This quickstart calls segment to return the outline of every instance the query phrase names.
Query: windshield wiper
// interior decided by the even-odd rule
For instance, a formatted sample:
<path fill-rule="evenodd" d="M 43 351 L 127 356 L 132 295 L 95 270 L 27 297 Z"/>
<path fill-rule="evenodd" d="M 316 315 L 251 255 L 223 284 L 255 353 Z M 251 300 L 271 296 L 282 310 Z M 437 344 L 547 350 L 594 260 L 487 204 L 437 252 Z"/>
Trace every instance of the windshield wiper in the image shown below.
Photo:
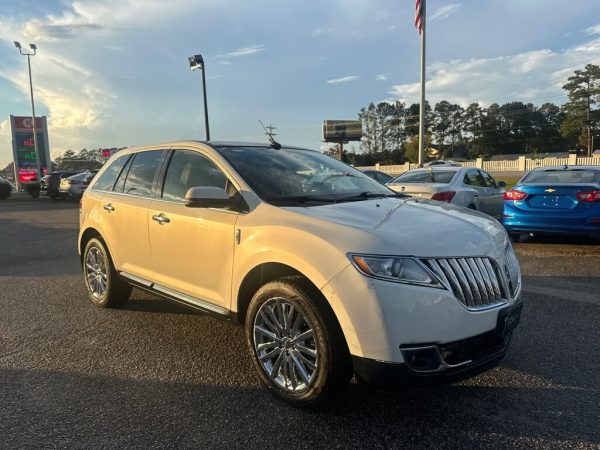
<path fill-rule="evenodd" d="M 281 202 L 288 203 L 286 202 L 299 203 L 315 202 L 328 203 L 334 203 L 339 200 L 334 198 L 329 197 L 325 197 L 310 195 L 302 195 L 300 196 L 290 196 L 272 197 L 267 201 L 272 202 L 277 202 L 277 203 Z"/>
<path fill-rule="evenodd" d="M 377 198 L 396 198 L 407 197 L 407 195 L 399 193 L 388 194 L 382 193 L 373 193 L 368 191 L 366 192 L 362 192 L 353 196 L 343 197 L 336 200 L 341 201 L 358 201 Z"/>

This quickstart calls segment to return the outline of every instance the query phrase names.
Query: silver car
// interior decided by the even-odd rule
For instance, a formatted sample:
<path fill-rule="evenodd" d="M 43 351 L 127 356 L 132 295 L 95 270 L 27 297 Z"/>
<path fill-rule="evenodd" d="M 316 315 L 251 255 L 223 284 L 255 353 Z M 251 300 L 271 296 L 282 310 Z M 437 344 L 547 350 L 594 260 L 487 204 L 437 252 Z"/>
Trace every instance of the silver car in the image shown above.
<path fill-rule="evenodd" d="M 73 198 L 77 199 L 81 197 L 89 184 L 92 180 L 97 172 L 98 171 L 87 171 L 65 178 L 61 179 L 59 187 L 59 194 L 65 198 Z"/>
<path fill-rule="evenodd" d="M 455 204 L 480 211 L 501 220 L 503 207 L 503 195 L 506 184 L 502 181 L 497 182 L 492 176 L 482 169 L 447 166 L 440 166 L 421 169 L 416 169 L 405 172 L 387 183 L 387 186 L 397 192 L 419 197 Z"/>

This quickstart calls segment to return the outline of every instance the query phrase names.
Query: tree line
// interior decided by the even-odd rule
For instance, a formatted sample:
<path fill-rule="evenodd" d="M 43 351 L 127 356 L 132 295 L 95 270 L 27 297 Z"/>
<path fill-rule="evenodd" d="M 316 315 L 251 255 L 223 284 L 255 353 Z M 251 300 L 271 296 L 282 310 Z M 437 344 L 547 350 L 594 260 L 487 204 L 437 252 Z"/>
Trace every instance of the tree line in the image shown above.
<path fill-rule="evenodd" d="M 539 106 L 529 103 L 514 101 L 503 104 L 493 103 L 486 108 L 475 102 L 466 107 L 443 100 L 432 106 L 426 101 L 425 108 L 426 148 L 436 150 L 436 158 L 488 158 L 498 154 L 535 154 L 572 151 L 584 156 L 591 155 L 595 142 L 600 144 L 600 111 L 597 107 L 600 103 L 600 66 L 589 64 L 582 70 L 575 70 L 563 86 L 569 100 L 561 106 L 548 102 Z M 398 101 L 394 103 L 387 102 L 371 103 L 357 114 L 363 125 L 363 136 L 360 153 L 353 152 L 344 154 L 347 161 L 355 165 L 390 164 L 401 164 L 407 161 L 417 162 L 418 153 L 419 104 L 408 104 Z"/>

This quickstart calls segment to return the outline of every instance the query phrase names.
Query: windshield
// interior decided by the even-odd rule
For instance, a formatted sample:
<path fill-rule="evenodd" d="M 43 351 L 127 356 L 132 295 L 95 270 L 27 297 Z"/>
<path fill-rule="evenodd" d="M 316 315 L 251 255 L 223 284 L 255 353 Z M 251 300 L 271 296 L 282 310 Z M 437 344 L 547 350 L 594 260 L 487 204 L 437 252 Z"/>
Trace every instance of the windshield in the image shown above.
<path fill-rule="evenodd" d="M 553 170 L 535 171 L 530 173 L 522 182 L 527 183 L 556 184 L 579 183 L 595 183 L 599 179 L 600 171 L 575 169 L 557 170 Z"/>
<path fill-rule="evenodd" d="M 364 199 L 372 197 L 395 196 L 394 192 L 346 164 L 318 152 L 307 150 L 282 148 L 278 150 L 268 147 L 242 147 L 221 146 L 215 147 L 263 200 L 271 203 L 316 202 L 348 201 Z"/>
<path fill-rule="evenodd" d="M 450 183 L 457 171 L 425 170 L 418 170 L 414 171 L 409 171 L 397 177 L 388 183 Z"/>

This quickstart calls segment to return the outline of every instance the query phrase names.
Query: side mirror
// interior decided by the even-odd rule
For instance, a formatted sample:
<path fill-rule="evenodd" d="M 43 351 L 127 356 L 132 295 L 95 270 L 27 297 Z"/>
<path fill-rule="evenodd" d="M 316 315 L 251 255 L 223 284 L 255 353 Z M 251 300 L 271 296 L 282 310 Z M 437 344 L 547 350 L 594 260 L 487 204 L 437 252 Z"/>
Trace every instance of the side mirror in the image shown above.
<path fill-rule="evenodd" d="M 185 196 L 185 206 L 195 208 L 224 208 L 239 211 L 244 210 L 244 203 L 238 193 L 233 197 L 229 197 L 225 190 L 226 189 L 215 187 L 192 187 L 187 192 Z"/>
<path fill-rule="evenodd" d="M 506 186 L 506 182 L 502 181 L 498 181 L 498 183 L 497 183 L 499 188 L 505 188 Z"/>

